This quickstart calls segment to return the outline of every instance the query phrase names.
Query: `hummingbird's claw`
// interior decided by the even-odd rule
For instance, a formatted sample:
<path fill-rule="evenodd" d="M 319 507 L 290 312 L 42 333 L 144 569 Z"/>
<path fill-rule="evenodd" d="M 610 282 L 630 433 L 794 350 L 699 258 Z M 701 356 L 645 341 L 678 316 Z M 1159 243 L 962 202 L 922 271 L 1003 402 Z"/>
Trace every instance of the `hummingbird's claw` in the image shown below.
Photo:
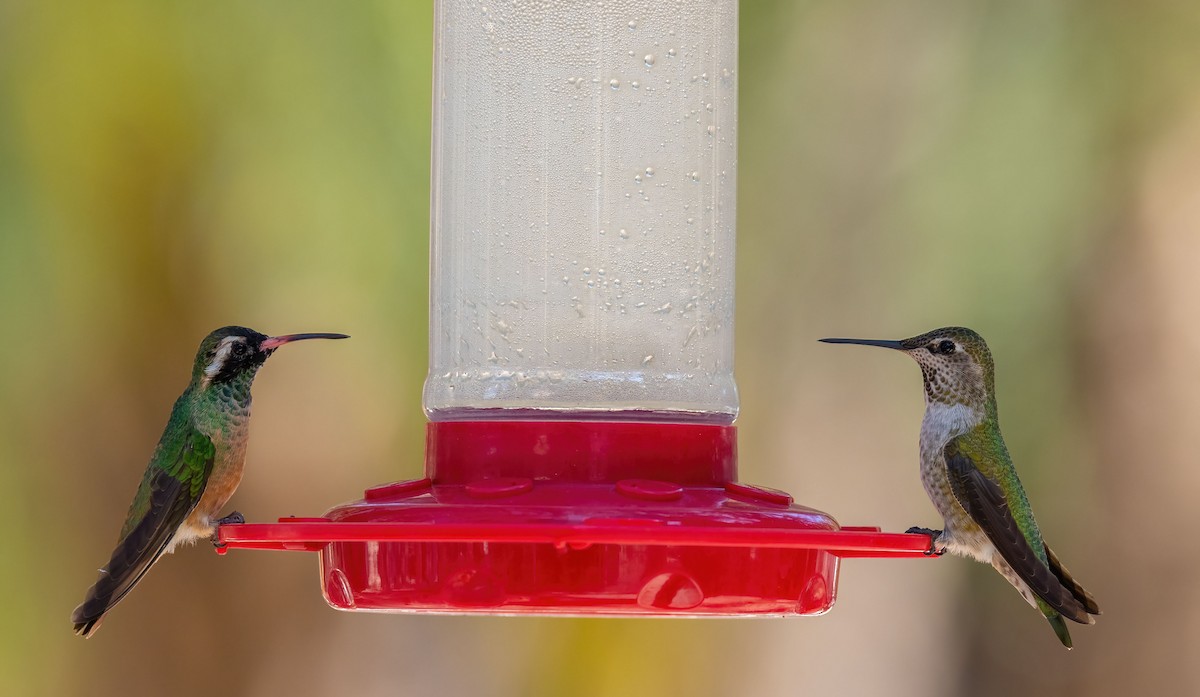
<path fill-rule="evenodd" d="M 239 512 L 235 511 L 230 514 L 214 521 L 213 524 L 218 528 L 223 525 L 230 524 L 241 524 L 245 523 L 244 516 Z M 225 548 L 227 544 L 220 541 L 218 532 L 215 530 L 209 540 L 217 550 L 221 550 Z"/>
<path fill-rule="evenodd" d="M 936 547 L 937 539 L 942 535 L 943 531 L 914 526 L 906 530 L 906 534 L 921 534 L 929 536 L 930 540 L 929 548 L 923 552 L 925 556 L 941 556 L 946 553 L 946 548 L 939 549 Z"/>
<path fill-rule="evenodd" d="M 245 517 L 239 511 L 234 511 L 228 515 L 213 522 L 218 526 L 229 524 L 245 524 Z"/>

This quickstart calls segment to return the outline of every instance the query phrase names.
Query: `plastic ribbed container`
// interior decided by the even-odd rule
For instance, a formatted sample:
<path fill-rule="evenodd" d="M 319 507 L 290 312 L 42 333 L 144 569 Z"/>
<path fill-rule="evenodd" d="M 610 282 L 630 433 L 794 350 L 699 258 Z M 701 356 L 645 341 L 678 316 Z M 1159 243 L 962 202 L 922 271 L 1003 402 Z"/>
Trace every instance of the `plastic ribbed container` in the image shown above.
<path fill-rule="evenodd" d="M 739 409 L 733 372 L 733 343 L 737 90 L 737 0 L 571 2 L 438 0 L 436 16 L 433 140 L 430 362 L 423 403 L 433 421 L 491 418 L 591 418 L 732 423 Z"/>

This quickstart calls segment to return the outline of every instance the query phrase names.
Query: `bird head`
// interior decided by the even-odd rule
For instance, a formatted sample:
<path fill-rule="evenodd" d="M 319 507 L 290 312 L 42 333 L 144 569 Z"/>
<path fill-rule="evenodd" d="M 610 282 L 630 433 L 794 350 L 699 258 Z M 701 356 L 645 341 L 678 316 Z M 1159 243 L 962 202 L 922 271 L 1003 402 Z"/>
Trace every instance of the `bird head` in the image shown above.
<path fill-rule="evenodd" d="M 914 359 L 922 369 L 927 401 L 981 407 L 989 404 L 994 394 L 994 368 L 991 354 L 983 338 L 971 329 L 960 327 L 944 327 L 911 338 L 899 340 L 885 340 L 834 338 L 821 339 L 822 343 L 855 344 L 888 348 L 904 352 Z"/>
<path fill-rule="evenodd" d="M 193 381 L 203 388 L 216 384 L 225 384 L 241 378 L 252 377 L 277 348 L 291 342 L 309 339 L 341 339 L 349 337 L 343 334 L 325 333 L 305 333 L 271 337 L 245 327 L 229 326 L 214 331 L 204 338 L 197 353 L 193 371 Z"/>

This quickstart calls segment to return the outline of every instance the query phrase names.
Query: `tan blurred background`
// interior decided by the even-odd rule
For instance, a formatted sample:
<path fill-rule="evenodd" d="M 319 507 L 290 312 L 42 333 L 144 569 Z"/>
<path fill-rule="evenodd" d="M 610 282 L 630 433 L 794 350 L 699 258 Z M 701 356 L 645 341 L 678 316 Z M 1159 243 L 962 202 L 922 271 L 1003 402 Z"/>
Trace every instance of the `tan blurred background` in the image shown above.
<path fill-rule="evenodd" d="M 916 477 L 916 441 L 922 407 L 919 371 L 901 356 L 816 344 L 825 335 L 905 336 L 954 322 L 981 330 L 995 352 L 1004 429 L 1047 537 L 1106 610 L 1096 627 L 1074 629 L 1076 651 L 1062 651 L 1044 621 L 989 569 L 959 559 L 846 562 L 837 607 L 825 618 L 745 621 L 615 621 L 377 616 L 334 613 L 321 601 L 312 555 L 183 550 L 156 568 L 91 641 L 72 636 L 67 618 L 103 561 L 202 334 L 233 322 L 273 332 L 328 330 L 354 334 L 352 344 L 308 345 L 275 359 L 259 379 L 249 472 L 233 504 L 254 520 L 319 513 L 374 483 L 419 475 L 426 324 L 431 2 L 215 2 L 0 0 L 0 530 L 0 695 L 729 695 L 1196 694 L 1200 688 L 1200 564 L 1195 511 L 1200 485 L 1194 442 L 1200 420 L 1200 4 L 1181 2 L 744 2 L 742 10 L 738 359 L 743 479 L 785 489 L 844 522 L 896 529 L 938 523 Z"/>

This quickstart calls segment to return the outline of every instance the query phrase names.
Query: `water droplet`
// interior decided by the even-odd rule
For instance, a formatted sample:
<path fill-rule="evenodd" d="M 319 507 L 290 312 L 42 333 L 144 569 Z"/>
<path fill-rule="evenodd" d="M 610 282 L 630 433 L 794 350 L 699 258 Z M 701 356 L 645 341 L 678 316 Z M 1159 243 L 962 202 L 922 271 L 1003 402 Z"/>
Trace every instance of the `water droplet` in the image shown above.
<path fill-rule="evenodd" d="M 647 67 L 652 67 L 656 60 L 654 54 L 647 54 L 644 58 L 644 62 Z"/>
<path fill-rule="evenodd" d="M 633 30 L 637 28 L 637 24 L 636 20 L 630 20 L 627 25 L 629 29 Z"/>
<path fill-rule="evenodd" d="M 590 267 L 584 267 L 583 270 L 583 274 L 586 275 L 590 275 L 591 272 Z"/>
<path fill-rule="evenodd" d="M 652 361 L 654 357 L 652 353 L 649 355 L 645 356 L 642 361 L 642 365 L 647 365 Z"/>
<path fill-rule="evenodd" d="M 612 79 L 609 83 L 610 87 L 614 90 L 619 89 L 620 81 L 616 79 Z"/>
<path fill-rule="evenodd" d="M 714 109 L 712 103 L 706 103 L 705 105 L 705 109 L 710 112 Z"/>
<path fill-rule="evenodd" d="M 653 177 L 655 173 L 655 170 L 651 167 L 647 167 L 645 170 L 645 176 L 648 178 Z"/>
<path fill-rule="evenodd" d="M 715 135 L 715 126 L 711 125 L 710 124 L 707 128 L 707 132 L 709 136 L 711 136 Z"/>
<path fill-rule="evenodd" d="M 605 269 L 601 268 L 597 269 L 597 274 L 600 276 L 604 276 L 606 273 Z"/>
<path fill-rule="evenodd" d="M 619 230 L 619 236 L 623 239 L 628 239 L 629 235 L 628 231 L 623 228 Z"/>
<path fill-rule="evenodd" d="M 640 87 L 640 83 L 635 80 L 630 83 L 632 88 L 634 89 L 638 89 Z"/>
<path fill-rule="evenodd" d="M 700 175 L 698 171 L 693 171 L 689 175 L 692 181 L 694 181 L 698 182 L 700 179 Z"/>
<path fill-rule="evenodd" d="M 642 182 L 642 178 L 640 174 L 634 177 L 635 182 L 640 183 Z"/>
<path fill-rule="evenodd" d="M 675 48 L 671 48 L 667 51 L 667 55 L 672 58 L 676 56 L 676 50 Z"/>

